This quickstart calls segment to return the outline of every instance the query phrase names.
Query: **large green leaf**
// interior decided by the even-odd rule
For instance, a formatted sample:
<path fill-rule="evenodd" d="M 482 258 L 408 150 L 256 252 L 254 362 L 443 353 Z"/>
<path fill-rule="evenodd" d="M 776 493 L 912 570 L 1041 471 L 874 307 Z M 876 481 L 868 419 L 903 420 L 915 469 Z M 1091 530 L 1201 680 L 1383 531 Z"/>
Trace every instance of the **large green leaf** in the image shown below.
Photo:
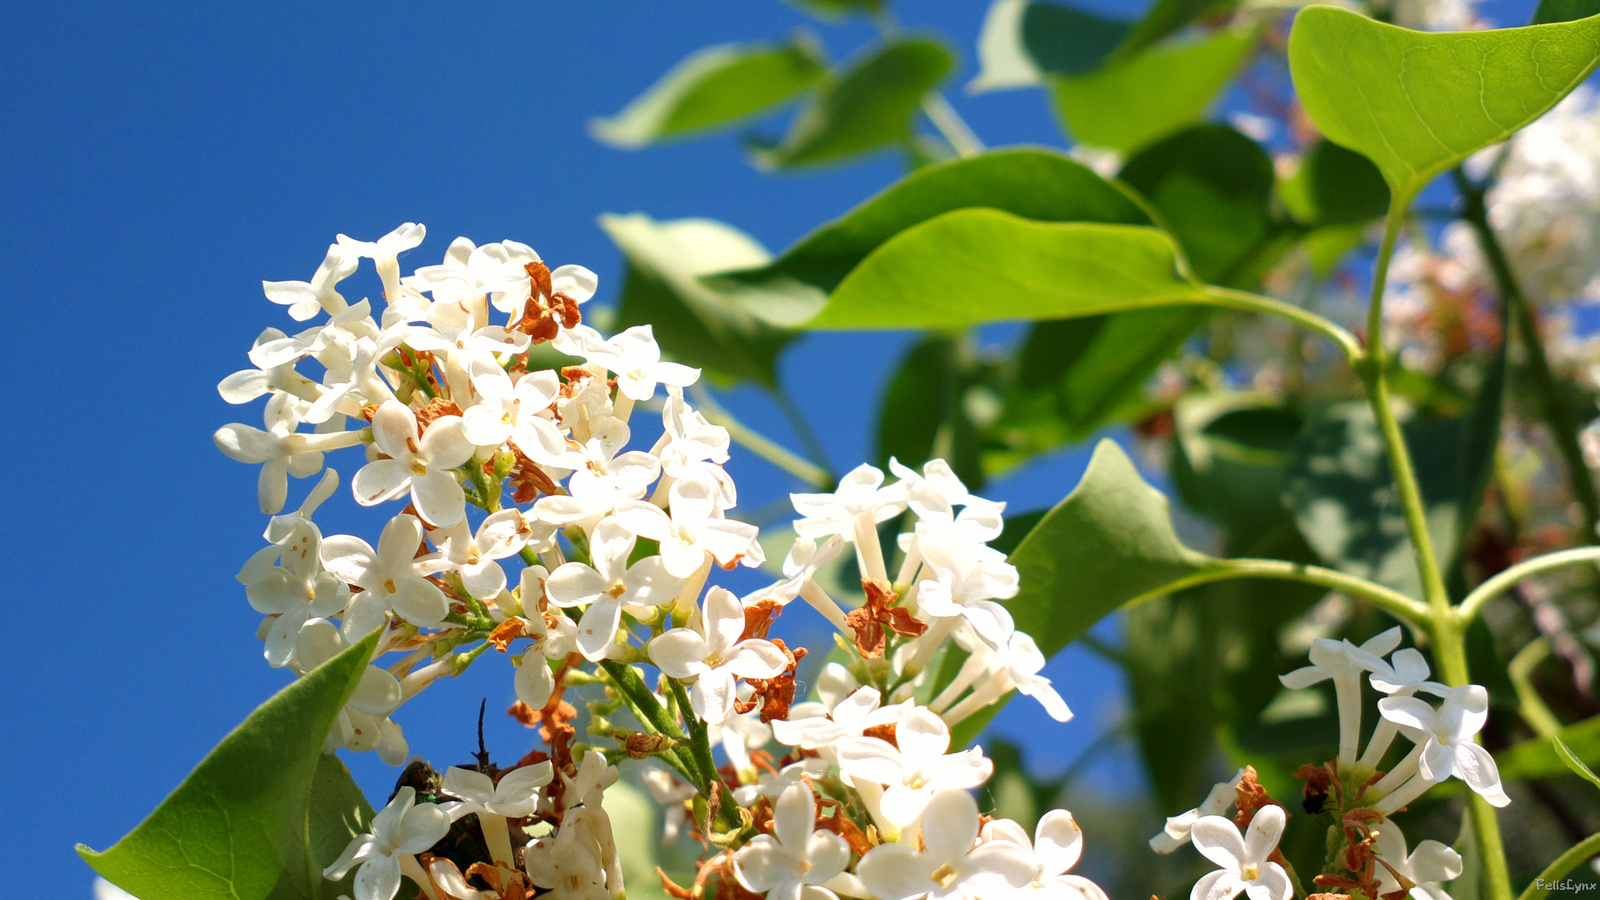
<path fill-rule="evenodd" d="M 1044 74 L 1065 76 L 1080 75 L 1094 70 L 1121 44 L 1132 26 L 1128 21 L 1107 18 L 1071 5 L 1031 0 L 994 0 L 986 15 L 978 40 L 979 73 L 967 87 L 969 93 L 1040 85 Z"/>
<path fill-rule="evenodd" d="M 1330 6 L 1312 6 L 1298 13 L 1289 41 L 1289 62 L 1295 88 L 1308 114 L 1328 138 L 1372 158 L 1389 183 L 1397 203 L 1404 204 L 1437 175 L 1477 151 L 1502 140 L 1541 115 L 1586 78 L 1600 59 L 1600 16 L 1578 21 L 1481 32 L 1417 33 Z"/>
<path fill-rule="evenodd" d="M 344 841 L 371 810 L 355 800 L 321 759 L 324 740 L 368 664 L 378 636 L 376 632 L 278 692 L 231 732 L 139 826 L 103 853 L 79 845 L 78 852 L 100 875 L 137 896 L 175 900 L 248 900 L 331 897 L 320 871 L 344 846 L 327 855 L 345 828 Z M 313 785 L 328 789 L 327 797 L 313 797 Z"/>
<path fill-rule="evenodd" d="M 1541 0 L 1536 10 L 1532 24 L 1543 24 L 1572 21 L 1600 14 L 1600 0 Z"/>
<path fill-rule="evenodd" d="M 1390 201 L 1390 192 L 1382 173 L 1363 155 L 1325 140 L 1320 140 L 1306 151 L 1295 174 L 1283 184 L 1282 191 L 1286 203 L 1297 217 L 1307 224 L 1317 226 L 1365 223 L 1385 215 Z"/>
<path fill-rule="evenodd" d="M 969 207 L 988 207 L 1037 221 L 1082 221 L 1143 225 L 1151 220 L 1130 192 L 1103 179 L 1086 166 L 1059 153 L 1041 149 L 1021 148 L 993 151 L 980 156 L 927 167 L 904 178 L 836 220 L 805 236 L 768 267 L 733 273 L 721 279 L 762 293 L 749 299 L 765 319 L 795 325 L 814 315 L 834 288 L 873 251 L 898 234 L 939 214 Z"/>
<path fill-rule="evenodd" d="M 1152 596 L 1174 582 L 1205 570 L 1211 558 L 1183 546 L 1172 529 L 1167 498 L 1141 478 L 1131 459 L 1113 442 L 1105 439 L 1097 447 L 1080 484 L 1041 520 L 1009 557 L 1020 573 L 1020 592 L 1007 604 L 1018 628 L 1033 636 L 1048 656 L 1087 632 L 1097 621 L 1131 601 Z"/>
<path fill-rule="evenodd" d="M 642 94 L 614 116 L 590 120 L 590 135 L 612 147 L 635 149 L 668 139 L 685 137 L 728 126 L 792 100 L 819 79 L 827 68 L 814 41 L 801 37 L 783 45 L 723 44 L 703 48 L 678 63 Z"/>
<path fill-rule="evenodd" d="M 1211 283 L 1246 287 L 1259 259 L 1276 230 L 1271 208 L 1275 177 L 1273 162 L 1257 142 L 1227 126 L 1198 124 L 1152 144 L 1131 157 L 1119 173 L 1119 179 L 1136 189 L 1157 208 L 1168 230 L 1178 239 L 1196 276 Z"/>
<path fill-rule="evenodd" d="M 776 384 L 776 358 L 794 334 L 754 317 L 740 302 L 708 286 L 699 279 L 706 274 L 764 264 L 771 258 L 756 240 L 729 225 L 709 219 L 685 219 L 657 222 L 642 214 L 601 216 L 600 224 L 629 260 L 615 327 L 650 324 L 660 345 L 678 361 L 701 368 L 723 381 L 752 380 L 768 386 Z"/>
<path fill-rule="evenodd" d="M 1286 483 L 1286 497 L 1303 537 L 1330 566 L 1421 597 L 1414 555 L 1371 407 L 1359 400 L 1330 404 L 1310 417 L 1297 445 Z M 1402 424 L 1403 432 L 1414 463 L 1427 514 L 1429 532 L 1442 566 L 1449 567 L 1457 544 L 1457 507 L 1462 481 L 1460 474 L 1461 421 L 1418 417 Z"/>
<path fill-rule="evenodd" d="M 1054 80 L 1054 105 L 1073 137 L 1082 144 L 1128 153 L 1201 118 L 1213 101 L 1254 49 L 1257 31 L 1250 27 L 1218 30 L 1199 38 L 1159 45 L 1085 75 Z"/>
<path fill-rule="evenodd" d="M 1171 474 L 1173 483 L 1186 507 L 1226 530 L 1234 540 L 1246 539 L 1289 522 L 1282 496 L 1285 476 L 1302 424 L 1301 415 L 1261 395 L 1249 393 L 1207 393 L 1182 398 L 1174 407 L 1174 434 Z"/>
<path fill-rule="evenodd" d="M 1197 303 L 1205 297 L 1203 288 L 1179 272 L 1179 256 L 1171 238 L 1154 228 L 1122 225 L 1038 222 L 989 209 L 962 209 L 940 215 L 900 233 L 873 252 L 840 283 L 821 312 L 806 325 L 813 329 L 961 328 L 993 321 L 1063 318 Z"/>
<path fill-rule="evenodd" d="M 954 58 L 942 44 L 930 39 L 906 39 L 888 42 L 817 88 L 811 102 L 796 116 L 783 140 L 775 147 L 752 152 L 757 165 L 770 169 L 801 167 L 841 161 L 887 147 L 906 144 L 912 137 L 914 119 L 926 95 L 938 86 L 954 66 Z"/>
<path fill-rule="evenodd" d="M 1206 319 L 1210 311 L 1182 307 L 1144 310 L 1039 322 L 1031 326 L 1013 359 L 999 418 L 989 429 L 984 465 L 991 471 L 1003 471 L 1039 453 L 1065 444 L 1083 441 L 1109 422 L 1136 420 L 1153 412 L 1153 405 L 1140 394 L 1152 374 Z"/>

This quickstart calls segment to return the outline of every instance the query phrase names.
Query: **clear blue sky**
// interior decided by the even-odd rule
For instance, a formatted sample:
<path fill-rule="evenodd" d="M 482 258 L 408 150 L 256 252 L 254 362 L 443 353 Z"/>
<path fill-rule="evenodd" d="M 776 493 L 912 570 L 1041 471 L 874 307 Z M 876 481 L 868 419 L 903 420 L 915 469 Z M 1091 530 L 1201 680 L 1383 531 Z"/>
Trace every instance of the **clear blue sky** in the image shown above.
<path fill-rule="evenodd" d="M 25 827 L 8 829 L 4 884 L 43 877 L 65 896 L 86 896 L 91 874 L 70 851 L 75 840 L 103 848 L 138 822 L 221 736 L 286 679 L 261 661 L 254 614 L 233 577 L 265 527 L 254 503 L 255 469 L 227 461 L 212 445 L 211 432 L 226 421 L 258 422 L 259 404 L 237 411 L 218 399 L 215 382 L 245 364 L 245 351 L 261 328 L 290 322 L 260 295 L 261 279 L 307 279 L 337 231 L 372 239 L 404 221 L 424 221 L 430 238 L 406 265 L 437 260 L 452 236 L 526 241 L 553 263 L 581 262 L 601 274 L 601 301 L 615 295 L 620 258 L 594 221 L 603 212 L 716 217 L 745 229 L 775 250 L 896 178 L 902 164 L 893 155 L 817 174 L 771 178 L 753 171 L 730 136 L 634 154 L 605 149 L 585 136 L 585 119 L 614 112 L 683 55 L 706 43 L 779 37 L 812 26 L 836 60 L 871 37 L 867 26 L 819 27 L 775 0 L 734 2 L 121 4 L 14 0 L 0 8 L 0 246 L 13 298 L 8 432 L 0 474 L 9 577 L 1 591 L 20 653 L 5 667 L 1 752 Z M 841 471 L 868 457 L 872 405 L 904 336 L 845 336 L 806 340 L 787 356 L 785 374 Z M 465 760 L 479 697 L 501 710 L 511 699 L 509 672 L 491 664 L 408 705 L 401 716 L 414 750 L 442 765 Z M 1096 736 L 1114 701 L 1110 676 L 1071 651 L 1052 668 L 1080 719 L 1033 739 L 1043 769 L 1059 769 Z M 964 98 L 957 88 L 950 97 L 988 144 L 1062 143 L 1037 91 Z M 934 0 L 899 4 L 902 23 L 949 34 L 964 62 L 957 86 L 973 73 L 972 46 L 985 3 Z M 1019 510 L 1052 503 L 1074 484 L 1084 459 L 1069 454 L 993 490 Z M 757 462 L 733 466 L 746 510 L 797 486 Z M 355 518 L 346 492 L 326 507 L 325 528 L 376 536 L 371 520 Z M 775 436 L 787 434 L 757 395 L 735 395 L 729 407 Z M 491 714 L 491 748 L 519 754 L 527 736 Z M 371 793 L 384 791 L 394 775 L 369 755 L 355 769 Z M 1033 705 L 1018 702 L 1001 721 L 1014 731 L 1037 720 Z"/>

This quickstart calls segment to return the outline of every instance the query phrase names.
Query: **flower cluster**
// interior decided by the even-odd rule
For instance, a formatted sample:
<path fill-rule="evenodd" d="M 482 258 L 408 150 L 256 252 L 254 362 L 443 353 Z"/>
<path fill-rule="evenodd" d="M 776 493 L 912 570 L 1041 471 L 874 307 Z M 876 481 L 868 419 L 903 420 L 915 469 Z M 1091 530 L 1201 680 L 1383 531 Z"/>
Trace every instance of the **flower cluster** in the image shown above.
<path fill-rule="evenodd" d="M 409 751 L 396 711 L 420 691 L 494 651 L 513 664 L 514 715 L 539 731 L 547 746 L 502 769 L 488 760 L 439 774 L 413 761 L 389 803 L 325 874 L 353 878 L 356 900 L 390 900 L 407 876 L 432 897 L 622 896 L 624 876 L 602 799 L 625 758 L 659 761 L 640 774 L 669 808 L 672 832 L 689 825 L 720 852 L 703 861 L 695 888 L 669 888 L 696 897 L 708 880 L 782 898 L 995 896 L 1029 889 L 1104 897 L 1092 884 L 1070 873 L 1082 840 L 1069 812 L 1051 812 L 1031 838 L 1016 823 L 983 819 L 971 794 L 994 770 L 980 748 L 951 750 L 951 728 L 1016 690 L 1034 697 L 1059 722 L 1072 714 L 1045 676 L 1043 655 L 1002 604 L 1019 590 L 1018 571 L 987 543 L 1001 534 L 1003 505 L 972 495 L 944 462 L 856 468 L 830 493 L 793 494 L 795 543 L 770 584 L 742 597 L 710 581 L 714 570 L 767 565 L 756 527 L 732 517 L 738 490 L 726 470 L 731 435 L 684 399 L 700 372 L 664 359 L 648 325 L 608 337 L 582 321 L 597 278 L 581 266 L 550 267 L 525 244 L 453 241 L 442 262 L 402 275 L 398 255 L 421 244 L 425 229 L 409 223 L 371 243 L 340 235 L 309 282 L 265 282 L 265 295 L 307 328 L 263 331 L 248 355 L 253 367 L 226 377 L 219 390 L 233 404 L 266 398 L 263 428 L 230 423 L 214 435 L 224 454 L 261 467 L 258 488 L 267 544 L 240 569 L 270 665 L 303 674 L 376 632 L 372 661 L 325 744 L 404 763 Z M 808 652 L 768 632 L 797 598 L 834 627 L 844 657 L 824 667 L 816 700 L 797 701 L 796 668 Z M 391 512 L 374 545 L 353 534 L 324 535 L 314 518 L 341 483 L 326 454 L 359 446 L 365 455 L 348 486 L 357 504 Z M 338 290 L 370 258 L 383 285 L 383 309 Z M 322 473 L 302 503 L 287 514 L 288 480 Z M 587 698 L 586 734 L 610 743 L 580 744 L 577 698 Z M 643 409 L 660 418 L 660 435 L 635 433 Z M 886 522 L 901 525 L 893 541 L 879 538 Z"/>
<path fill-rule="evenodd" d="M 1404 835 L 1389 818 L 1439 782 L 1456 776 L 1495 807 L 1508 804 L 1493 757 L 1472 739 L 1487 721 L 1487 691 L 1476 684 L 1452 689 L 1430 679 L 1430 668 L 1419 650 L 1398 647 L 1402 636 L 1397 626 L 1357 645 L 1347 640 L 1315 639 L 1309 653 L 1311 665 L 1280 676 L 1285 688 L 1303 689 L 1328 680 L 1333 683 L 1340 725 L 1338 757 L 1320 766 L 1304 765 L 1295 776 L 1304 782 L 1303 806 L 1308 814 L 1327 813 L 1342 844 L 1330 843 L 1329 868 L 1314 878 L 1324 897 L 1352 895 L 1399 900 L 1409 891 L 1415 900 L 1449 900 L 1438 884 L 1461 875 L 1462 859 L 1454 850 L 1430 839 L 1408 853 Z M 1243 892 L 1252 900 L 1286 900 L 1295 894 L 1290 866 L 1277 849 L 1289 813 L 1257 783 L 1255 770 L 1246 768 L 1229 781 L 1217 784 L 1199 807 L 1171 818 L 1149 844 L 1157 853 L 1170 853 L 1189 842 L 1220 869 L 1195 884 L 1190 900 L 1226 900 Z M 1360 742 L 1364 679 L 1378 694 L 1379 720 L 1362 751 Z M 1411 749 L 1385 772 L 1378 768 L 1388 757 L 1396 736 L 1411 742 Z M 1440 698 L 1437 706 L 1417 696 L 1419 692 Z"/>

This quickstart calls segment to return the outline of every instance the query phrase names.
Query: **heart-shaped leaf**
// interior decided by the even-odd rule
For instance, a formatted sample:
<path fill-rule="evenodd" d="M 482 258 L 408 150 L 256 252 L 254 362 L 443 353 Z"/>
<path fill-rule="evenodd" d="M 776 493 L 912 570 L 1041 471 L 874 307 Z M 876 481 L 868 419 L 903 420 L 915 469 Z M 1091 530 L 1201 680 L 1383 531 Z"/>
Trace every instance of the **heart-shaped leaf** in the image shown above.
<path fill-rule="evenodd" d="M 378 636 L 376 632 L 273 695 L 229 734 L 139 826 L 103 853 L 79 845 L 78 852 L 103 877 L 137 896 L 175 900 L 259 900 L 269 897 L 318 899 L 328 895 L 320 869 L 334 858 L 322 858 L 338 838 L 339 828 L 357 826 L 370 810 L 355 802 L 323 761 L 323 742 L 368 665 Z M 327 787 L 317 803 L 312 786 Z"/>
<path fill-rule="evenodd" d="M 1501 141 L 1544 113 L 1586 78 L 1600 60 L 1600 15 L 1577 21 L 1489 31 L 1446 33 L 1413 32 L 1331 6 L 1312 6 L 1297 14 L 1288 45 L 1291 74 L 1299 98 L 1317 126 L 1329 139 L 1364 154 L 1376 164 L 1393 191 L 1393 203 L 1400 209 L 1437 175 L 1480 150 Z"/>

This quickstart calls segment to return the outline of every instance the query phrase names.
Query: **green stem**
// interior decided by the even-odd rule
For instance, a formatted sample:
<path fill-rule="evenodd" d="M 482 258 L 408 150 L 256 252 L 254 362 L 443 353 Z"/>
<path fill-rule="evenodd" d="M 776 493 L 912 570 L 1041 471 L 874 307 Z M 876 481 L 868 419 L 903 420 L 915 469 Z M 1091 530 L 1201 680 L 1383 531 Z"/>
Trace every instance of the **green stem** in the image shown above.
<path fill-rule="evenodd" d="M 1539 637 L 1525 645 L 1512 659 L 1508 665 L 1508 676 L 1519 699 L 1519 714 L 1542 738 L 1556 735 L 1561 729 L 1560 721 L 1543 701 L 1534 687 L 1531 679 L 1532 671 L 1550 655 L 1550 645 L 1547 638 Z"/>
<path fill-rule="evenodd" d="M 1280 317 L 1326 337 L 1339 346 L 1348 361 L 1352 363 L 1362 358 L 1363 352 L 1360 342 L 1352 333 L 1335 323 L 1299 307 L 1271 298 L 1236 290 L 1206 285 L 1202 301 L 1222 307 L 1268 314 Z"/>
<path fill-rule="evenodd" d="M 696 765 L 705 775 L 697 786 L 702 796 L 710 800 L 714 785 L 719 789 L 721 800 L 718 810 L 719 823 L 725 830 L 732 831 L 742 828 L 742 823 L 733 800 L 731 791 L 723 781 L 716 768 L 710 747 L 707 726 L 695 714 L 682 684 L 676 679 L 667 678 L 668 683 L 688 727 L 691 752 Z"/>
<path fill-rule="evenodd" d="M 1407 622 L 1421 625 L 1429 621 L 1430 609 L 1414 599 L 1384 586 L 1332 569 L 1277 560 L 1244 558 L 1212 560 L 1206 569 L 1162 586 L 1130 601 L 1130 605 L 1140 600 L 1211 582 L 1241 578 L 1262 578 L 1292 581 L 1324 587 L 1366 600 Z"/>
<path fill-rule="evenodd" d="M 1391 258 L 1404 216 L 1405 199 L 1398 198 L 1387 219 L 1372 285 L 1369 304 L 1367 346 L 1356 366 L 1366 386 L 1403 511 L 1427 607 L 1426 618 L 1442 680 L 1452 687 L 1470 683 L 1464 647 L 1465 623 L 1452 607 L 1427 526 L 1426 511 L 1408 449 L 1394 412 L 1388 384 L 1388 358 L 1383 336 L 1382 299 Z M 1496 812 L 1480 794 L 1471 793 L 1468 809 L 1483 866 L 1485 895 L 1493 900 L 1510 900 L 1510 880 Z"/>
<path fill-rule="evenodd" d="M 792 452 L 740 422 L 716 403 L 709 393 L 698 385 L 692 385 L 690 389 L 696 404 L 707 420 L 728 430 L 732 439 L 773 464 L 819 490 L 828 490 L 836 485 L 829 472 Z"/>
<path fill-rule="evenodd" d="M 817 467 L 825 472 L 830 482 L 837 483 L 837 475 L 833 470 L 827 456 L 826 450 L 803 412 L 788 393 L 781 388 L 774 388 L 770 392 L 774 402 L 802 445 L 810 459 Z"/>
<path fill-rule="evenodd" d="M 923 98 L 922 111 L 961 158 L 977 157 L 984 152 L 985 146 L 940 91 L 932 91 Z"/>
<path fill-rule="evenodd" d="M 1563 880 L 1569 873 L 1591 857 L 1600 852 L 1600 833 L 1596 833 L 1580 842 L 1564 853 L 1542 871 L 1538 875 L 1519 896 L 1518 900 L 1538 900 L 1548 894 L 1553 886 Z"/>
<path fill-rule="evenodd" d="M 1559 568 L 1588 563 L 1600 563 L 1600 547 L 1583 547 L 1564 550 L 1541 555 L 1512 566 L 1496 574 L 1471 591 L 1455 611 L 1455 616 L 1463 627 L 1471 621 L 1488 601 L 1509 590 L 1522 580 Z"/>
<path fill-rule="evenodd" d="M 1462 218 L 1472 226 L 1480 247 L 1493 274 L 1503 301 L 1508 305 L 1529 373 L 1539 396 L 1544 420 L 1563 462 L 1575 498 L 1583 510 L 1584 519 L 1580 537 L 1582 543 L 1593 544 L 1600 540 L 1600 495 L 1585 459 L 1579 439 L 1579 428 L 1550 367 L 1532 308 L 1517 279 L 1503 248 L 1488 221 L 1484 187 L 1473 184 L 1458 167 L 1451 173 L 1463 201 Z"/>

